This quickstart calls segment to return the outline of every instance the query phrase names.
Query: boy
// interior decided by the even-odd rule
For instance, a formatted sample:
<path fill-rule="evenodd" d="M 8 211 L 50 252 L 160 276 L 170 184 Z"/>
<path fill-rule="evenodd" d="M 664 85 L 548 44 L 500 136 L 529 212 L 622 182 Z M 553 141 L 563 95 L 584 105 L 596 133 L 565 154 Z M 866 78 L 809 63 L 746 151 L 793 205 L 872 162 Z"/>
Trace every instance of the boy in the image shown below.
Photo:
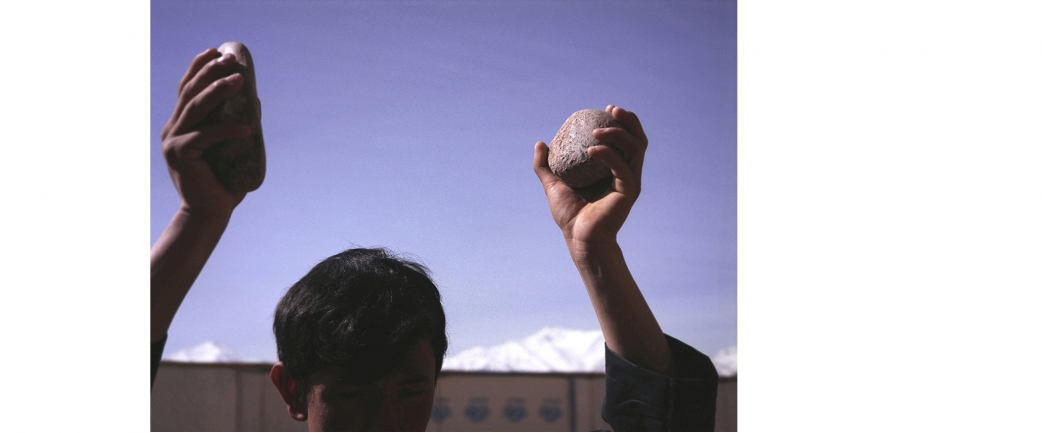
<path fill-rule="evenodd" d="M 431 412 L 434 389 L 446 348 L 444 314 L 438 293 L 425 268 L 382 250 L 355 249 L 327 258 L 293 286 L 278 305 L 274 326 L 280 359 L 270 373 L 293 418 L 307 422 L 311 431 L 348 430 L 425 430 Z M 549 170 L 547 145 L 537 142 L 532 166 L 544 189 L 550 209 L 587 290 L 606 341 L 606 397 L 601 416 L 616 430 L 713 430 L 717 375 L 707 356 L 663 334 L 626 265 L 616 237 L 639 193 L 641 170 L 648 142 L 636 115 L 613 105 L 605 109 L 626 128 L 597 128 L 594 138 L 615 143 L 622 155 L 600 146 L 588 149 L 590 156 L 608 164 L 614 176 L 607 191 L 594 196 L 567 187 Z M 163 148 L 172 180 L 182 199 L 181 207 L 152 249 L 151 270 L 153 380 L 168 329 L 179 306 L 227 226 L 234 209 L 246 194 L 225 191 L 201 156 L 209 145 L 250 134 L 249 127 L 238 125 L 197 126 L 207 113 L 241 86 L 242 76 L 230 74 L 235 56 L 209 49 L 195 58 L 181 82 L 173 116 L 162 132 Z"/>

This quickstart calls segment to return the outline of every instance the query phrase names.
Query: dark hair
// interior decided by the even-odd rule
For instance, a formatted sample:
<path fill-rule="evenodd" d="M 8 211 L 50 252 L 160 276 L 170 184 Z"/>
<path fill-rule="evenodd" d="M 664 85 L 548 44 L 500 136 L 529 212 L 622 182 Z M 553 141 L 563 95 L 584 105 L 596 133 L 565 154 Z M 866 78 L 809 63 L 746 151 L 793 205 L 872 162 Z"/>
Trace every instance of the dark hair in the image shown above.
<path fill-rule="evenodd" d="M 418 341 L 428 338 L 436 358 L 435 376 L 439 374 L 447 346 L 444 312 L 438 290 L 430 278 L 428 269 L 421 264 L 403 259 L 384 249 L 357 249 L 348 250 L 325 259 L 288 290 L 276 308 L 273 327 L 279 359 L 292 377 L 300 383 L 301 398 L 309 392 L 311 373 L 329 371 L 346 378 L 364 382 L 384 377 L 400 357 Z"/>

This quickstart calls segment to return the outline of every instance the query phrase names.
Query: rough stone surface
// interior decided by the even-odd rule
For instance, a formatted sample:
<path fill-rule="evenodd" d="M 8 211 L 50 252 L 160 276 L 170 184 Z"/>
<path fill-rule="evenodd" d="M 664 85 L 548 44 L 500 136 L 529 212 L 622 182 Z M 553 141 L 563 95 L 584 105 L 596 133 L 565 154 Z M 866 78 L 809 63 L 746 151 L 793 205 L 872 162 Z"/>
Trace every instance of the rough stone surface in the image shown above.
<path fill-rule="evenodd" d="M 244 79 L 240 90 L 218 105 L 204 120 L 205 125 L 235 123 L 251 126 L 251 135 L 245 138 L 222 141 L 205 150 L 203 156 L 225 188 L 233 192 L 249 192 L 258 189 L 264 180 L 266 168 L 263 134 L 261 127 L 261 104 L 257 94 L 254 66 L 251 54 L 244 45 L 238 42 L 226 42 L 217 49 L 222 53 L 234 53 L 238 63 L 229 74 L 240 73 Z"/>
<path fill-rule="evenodd" d="M 566 120 L 549 146 L 548 162 L 551 170 L 556 175 L 567 185 L 573 188 L 581 188 L 590 186 L 601 180 L 612 176 L 610 168 L 601 161 L 589 157 L 586 150 L 589 146 L 606 145 L 621 155 L 621 151 L 612 143 L 595 140 L 592 136 L 592 131 L 597 128 L 610 127 L 625 128 L 610 115 L 605 110 L 586 109 L 575 112 Z"/>

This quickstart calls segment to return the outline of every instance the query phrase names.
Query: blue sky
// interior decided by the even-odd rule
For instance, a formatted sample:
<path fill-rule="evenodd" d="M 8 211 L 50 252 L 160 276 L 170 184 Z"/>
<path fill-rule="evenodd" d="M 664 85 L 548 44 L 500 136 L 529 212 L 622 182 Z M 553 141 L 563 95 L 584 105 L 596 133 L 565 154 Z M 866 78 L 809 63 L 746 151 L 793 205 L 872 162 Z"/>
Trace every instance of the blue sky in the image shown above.
<path fill-rule="evenodd" d="M 629 266 L 665 331 L 708 353 L 737 343 L 736 260 L 736 11 L 734 2 L 246 2 L 151 2 L 151 242 L 157 239 L 179 204 L 160 152 L 159 133 L 174 105 L 177 83 L 195 54 L 233 39 L 248 45 L 255 60 L 268 161 L 266 182 L 247 196 L 170 328 L 168 353 L 212 338 L 255 358 L 275 359 L 270 317 L 281 294 L 317 262 L 350 246 L 382 246 L 416 257 L 429 266 L 442 292 L 449 323 L 450 353 L 525 336 L 547 325 L 597 330 L 596 318 L 530 166 L 535 141 L 549 141 L 572 111 L 615 104 L 639 114 L 649 139 L 642 194 L 619 236 Z"/>
<path fill-rule="evenodd" d="M 243 14 L 208 3 L 188 3 L 203 10 L 178 14 L 158 3 L 104 2 L 0 2 L 0 42 L 9 61 L 0 102 L 4 148 L 0 181 L 5 206 L 3 330 L 17 374 L 10 376 L 25 402 L 7 424 L 35 429 L 42 418 L 53 424 L 56 405 L 75 425 L 111 423 L 112 412 L 82 404 L 82 393 L 53 392 L 57 389 L 89 390 L 94 401 L 120 401 L 120 421 L 147 427 L 149 415 L 145 368 L 148 310 L 145 230 L 154 238 L 177 205 L 157 153 L 158 125 L 168 117 L 176 84 L 192 55 L 232 38 L 248 42 L 257 56 L 270 153 L 268 183 L 247 199 L 174 325 L 173 344 L 184 347 L 212 337 L 262 355 L 270 352 L 269 313 L 280 293 L 316 261 L 353 243 L 385 245 L 420 256 L 434 267 L 447 298 L 455 345 L 502 339 L 540 322 L 596 326 L 528 166 L 533 141 L 549 139 L 567 115 L 579 108 L 617 103 L 639 112 L 651 136 L 644 192 L 621 236 L 630 264 L 666 330 L 711 352 L 714 327 L 733 327 L 734 304 L 725 293 L 727 247 L 711 252 L 712 239 L 727 236 L 727 195 L 704 187 L 734 181 L 704 164 L 682 166 L 699 182 L 693 190 L 666 183 L 682 163 L 710 159 L 709 127 L 730 128 L 711 104 L 681 120 L 667 119 L 684 100 L 709 102 L 734 90 L 692 64 L 733 49 L 733 43 L 713 43 L 697 14 L 613 5 L 571 14 L 600 37 L 595 65 L 585 68 L 560 62 L 538 64 L 561 79 L 530 86 L 501 100 L 496 92 L 469 95 L 508 115 L 453 119 L 443 105 L 459 92 L 435 100 L 444 122 L 431 120 L 404 136 L 429 145 L 451 126 L 454 146 L 467 146 L 473 135 L 499 126 L 494 144 L 503 150 L 496 192 L 487 190 L 484 225 L 512 227 L 498 244 L 476 229 L 451 238 L 478 217 L 453 219 L 438 205 L 466 203 L 473 190 L 444 189 L 428 202 L 378 202 L 379 183 L 352 187 L 364 174 L 359 146 L 347 147 L 375 124 L 371 144 L 405 147 L 387 128 L 389 101 L 410 93 L 387 91 L 369 100 L 323 96 L 336 89 L 362 99 L 382 78 L 407 84 L 402 71 L 350 58 L 358 68 L 374 68 L 365 87 L 348 80 L 312 86 L 301 64 L 309 36 L 256 43 L 279 28 L 274 19 L 251 21 L 254 31 L 242 27 Z M 933 429 L 1037 429 L 1042 379 L 1037 360 L 1042 252 L 1042 131 L 1037 126 L 1042 114 L 1042 5 L 1031 2 L 743 2 L 738 3 L 738 293 L 741 311 L 743 429 L 769 431 L 784 423 L 832 429 L 856 419 L 863 428 L 885 429 L 896 424 Z M 556 51 L 569 49 L 555 13 L 536 24 L 500 19 L 493 28 L 522 38 L 489 38 L 483 46 L 557 42 Z M 639 69 L 635 62 L 671 55 L 665 44 L 609 49 L 669 31 L 673 19 L 690 22 L 686 56 L 656 66 L 645 61 L 642 74 L 617 79 L 606 72 Z M 306 114 L 306 101 L 360 104 L 350 114 L 386 123 L 358 124 L 329 104 Z M 643 99 L 625 87 L 656 77 L 676 87 L 645 88 L 643 95 L 670 94 L 676 98 Z M 478 175 L 455 165 L 439 182 L 474 180 Z M 662 18 L 641 33 L 628 28 L 648 14 Z M 308 156 L 335 145 L 354 153 Z M 516 200 L 509 212 L 493 213 L 508 197 Z M 354 27 L 384 25 L 363 15 Z M 458 28 L 478 25 L 461 13 Z M 161 16 L 177 21 L 176 27 L 151 21 Z M 413 98 L 438 88 L 415 86 Z M 322 23 L 293 30 L 316 33 Z M 436 35 L 437 25 L 412 28 Z M 590 21 L 609 8 L 617 14 Z M 555 294 L 567 302 L 539 301 Z"/>

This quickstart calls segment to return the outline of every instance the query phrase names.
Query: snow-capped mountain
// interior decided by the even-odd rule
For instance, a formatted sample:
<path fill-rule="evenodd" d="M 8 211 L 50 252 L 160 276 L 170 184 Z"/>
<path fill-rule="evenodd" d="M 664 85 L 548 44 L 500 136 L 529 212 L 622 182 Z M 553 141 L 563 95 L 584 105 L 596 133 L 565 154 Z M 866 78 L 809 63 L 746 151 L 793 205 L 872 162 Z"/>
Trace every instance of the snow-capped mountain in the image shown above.
<path fill-rule="evenodd" d="M 530 336 L 519 340 L 514 340 L 492 347 L 475 347 L 445 358 L 442 370 L 494 372 L 563 372 L 569 373 L 584 372 L 604 373 L 605 369 L 604 354 L 604 339 L 601 331 L 585 331 L 571 330 L 554 327 L 547 327 Z M 737 374 L 737 347 L 733 346 L 721 350 L 710 357 L 721 377 L 733 376 Z"/>
<path fill-rule="evenodd" d="M 192 348 L 184 349 L 163 357 L 163 360 L 183 362 L 214 363 L 260 362 L 260 360 L 243 356 L 235 350 L 214 341 L 206 341 Z"/>
<path fill-rule="evenodd" d="M 605 369 L 604 356 L 604 338 L 600 331 L 588 331 L 572 330 L 555 327 L 546 327 L 532 335 L 519 340 L 514 340 L 492 347 L 475 347 L 445 358 L 443 362 L 443 370 L 450 371 L 508 372 L 603 373 Z M 240 363 L 263 362 L 263 360 L 247 357 L 227 346 L 213 341 L 206 341 L 194 347 L 178 351 L 164 356 L 163 360 L 183 362 L 212 363 Z M 710 357 L 721 377 L 735 376 L 737 372 L 737 346 L 733 346 L 720 350 Z"/>
<path fill-rule="evenodd" d="M 600 331 L 580 331 L 551 327 L 547 327 L 530 336 L 519 340 L 514 340 L 492 347 L 475 347 L 445 358 L 442 370 L 502 372 L 604 372 L 604 339 Z"/>

